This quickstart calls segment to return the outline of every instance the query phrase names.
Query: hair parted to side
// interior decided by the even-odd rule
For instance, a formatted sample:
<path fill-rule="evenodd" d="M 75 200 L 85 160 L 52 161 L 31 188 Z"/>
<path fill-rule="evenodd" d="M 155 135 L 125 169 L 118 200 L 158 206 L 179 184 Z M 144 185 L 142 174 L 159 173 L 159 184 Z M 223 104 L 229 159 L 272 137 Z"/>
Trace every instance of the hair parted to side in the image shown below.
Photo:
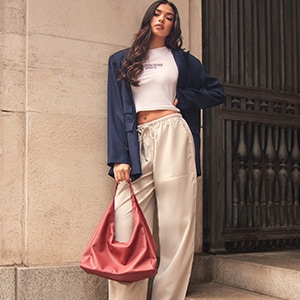
<path fill-rule="evenodd" d="M 134 86 L 138 86 L 139 82 L 137 78 L 143 69 L 143 63 L 146 61 L 150 43 L 151 35 L 151 31 L 150 22 L 154 14 L 157 7 L 162 4 L 167 4 L 173 9 L 174 13 L 174 21 L 171 32 L 167 37 L 165 41 L 166 48 L 175 49 L 180 49 L 182 45 L 182 40 L 180 22 L 178 11 L 175 5 L 167 0 L 160 0 L 151 4 L 148 8 L 145 13 L 142 21 L 141 26 L 137 34 L 135 35 L 127 56 L 121 67 L 120 72 L 119 80 L 123 79 L 127 80 L 130 84 Z"/>

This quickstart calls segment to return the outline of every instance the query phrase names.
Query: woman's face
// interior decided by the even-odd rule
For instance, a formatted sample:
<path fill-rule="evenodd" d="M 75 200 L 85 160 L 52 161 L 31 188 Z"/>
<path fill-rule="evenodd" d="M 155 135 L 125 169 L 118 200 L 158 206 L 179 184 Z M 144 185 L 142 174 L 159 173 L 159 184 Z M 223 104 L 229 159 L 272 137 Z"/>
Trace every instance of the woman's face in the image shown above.
<path fill-rule="evenodd" d="M 170 33 L 172 29 L 174 22 L 174 12 L 172 8 L 169 4 L 160 4 L 156 9 L 152 18 L 150 22 L 150 25 L 152 34 L 152 38 L 159 38 L 165 40 L 165 39 Z"/>

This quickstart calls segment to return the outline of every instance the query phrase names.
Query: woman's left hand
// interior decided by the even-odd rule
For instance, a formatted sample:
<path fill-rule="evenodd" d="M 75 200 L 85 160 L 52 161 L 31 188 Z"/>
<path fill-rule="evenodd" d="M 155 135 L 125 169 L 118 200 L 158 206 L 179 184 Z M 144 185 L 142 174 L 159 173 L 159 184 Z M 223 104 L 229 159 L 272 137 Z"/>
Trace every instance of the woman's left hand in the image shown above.
<path fill-rule="evenodd" d="M 130 180 L 130 173 L 131 169 L 130 165 L 126 164 L 119 164 L 115 163 L 114 166 L 114 174 L 116 182 L 126 181 L 129 182 Z"/>
<path fill-rule="evenodd" d="M 174 102 L 173 100 L 173 105 L 176 107 L 178 103 L 179 102 L 177 98 L 175 98 Z"/>

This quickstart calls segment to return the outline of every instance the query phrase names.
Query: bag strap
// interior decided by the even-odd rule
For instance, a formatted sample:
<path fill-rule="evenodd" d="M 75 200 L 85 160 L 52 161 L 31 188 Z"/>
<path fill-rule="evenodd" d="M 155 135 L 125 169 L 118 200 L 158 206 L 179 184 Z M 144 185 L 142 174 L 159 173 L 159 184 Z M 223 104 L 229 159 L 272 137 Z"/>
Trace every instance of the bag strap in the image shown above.
<path fill-rule="evenodd" d="M 131 179 L 128 183 L 130 188 L 131 198 L 134 197 L 135 197 L 135 195 L 132 184 L 132 183 Z M 114 188 L 113 199 L 115 199 L 116 194 L 119 183 L 117 181 Z"/>
<path fill-rule="evenodd" d="M 131 196 L 135 195 L 132 184 L 131 180 L 130 179 L 129 184 L 131 195 Z"/>

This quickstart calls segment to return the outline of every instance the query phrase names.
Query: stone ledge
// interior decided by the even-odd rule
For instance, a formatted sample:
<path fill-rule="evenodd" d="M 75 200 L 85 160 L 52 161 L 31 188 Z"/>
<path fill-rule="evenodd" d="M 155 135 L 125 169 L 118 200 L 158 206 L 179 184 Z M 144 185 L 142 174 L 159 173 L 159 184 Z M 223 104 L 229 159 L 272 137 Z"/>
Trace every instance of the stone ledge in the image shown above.
<path fill-rule="evenodd" d="M 0 288 L 0 300 L 14 300 L 15 298 L 15 268 L 13 267 L 1 267 L 0 270 L 0 283 L 1 281 Z"/>
<path fill-rule="evenodd" d="M 73 266 L 45 267 L 21 267 L 17 268 L 17 300 L 23 300 L 27 299 L 34 300 L 83 300 L 81 299 L 90 300 L 107 300 L 107 282 L 106 280 L 96 276 L 87 274 L 78 266 L 71 265 Z"/>
<path fill-rule="evenodd" d="M 207 283 L 196 285 L 190 288 L 189 293 L 185 300 L 226 300 L 224 299 L 231 300 L 279 300 L 280 298 L 259 294 L 244 290 L 224 285 L 216 284 L 218 283 Z"/>
<path fill-rule="evenodd" d="M 107 300 L 108 296 L 107 282 L 108 281 L 99 277 L 85 273 L 78 265 L 69 265 L 65 266 L 60 266 L 26 267 L 22 266 L 10 267 L 0 267 L 0 300 L 24 300 L 28 299 L 33 300 L 95 300 Z"/>
<path fill-rule="evenodd" d="M 274 252 L 256 253 L 216 256 L 215 260 L 214 281 L 218 283 L 236 287 L 242 289 L 283 299 L 298 300 L 300 293 L 300 249 L 295 250 Z"/>
<path fill-rule="evenodd" d="M 28 299 L 33 300 L 97 300 L 108 300 L 108 294 L 107 280 L 96 276 L 85 273 L 78 265 L 66 265 L 64 266 L 43 266 L 29 267 L 19 266 L 7 268 L 0 268 L 0 300 L 24 300 Z M 213 257 L 208 255 L 196 254 L 194 260 L 191 279 L 191 283 L 208 282 L 212 280 L 213 272 Z"/>
<path fill-rule="evenodd" d="M 212 281 L 213 279 L 213 270 L 214 256 L 203 254 L 198 254 L 196 253 L 194 257 L 192 272 L 192 274 L 190 280 L 190 284 L 201 283 L 207 283 Z"/>

